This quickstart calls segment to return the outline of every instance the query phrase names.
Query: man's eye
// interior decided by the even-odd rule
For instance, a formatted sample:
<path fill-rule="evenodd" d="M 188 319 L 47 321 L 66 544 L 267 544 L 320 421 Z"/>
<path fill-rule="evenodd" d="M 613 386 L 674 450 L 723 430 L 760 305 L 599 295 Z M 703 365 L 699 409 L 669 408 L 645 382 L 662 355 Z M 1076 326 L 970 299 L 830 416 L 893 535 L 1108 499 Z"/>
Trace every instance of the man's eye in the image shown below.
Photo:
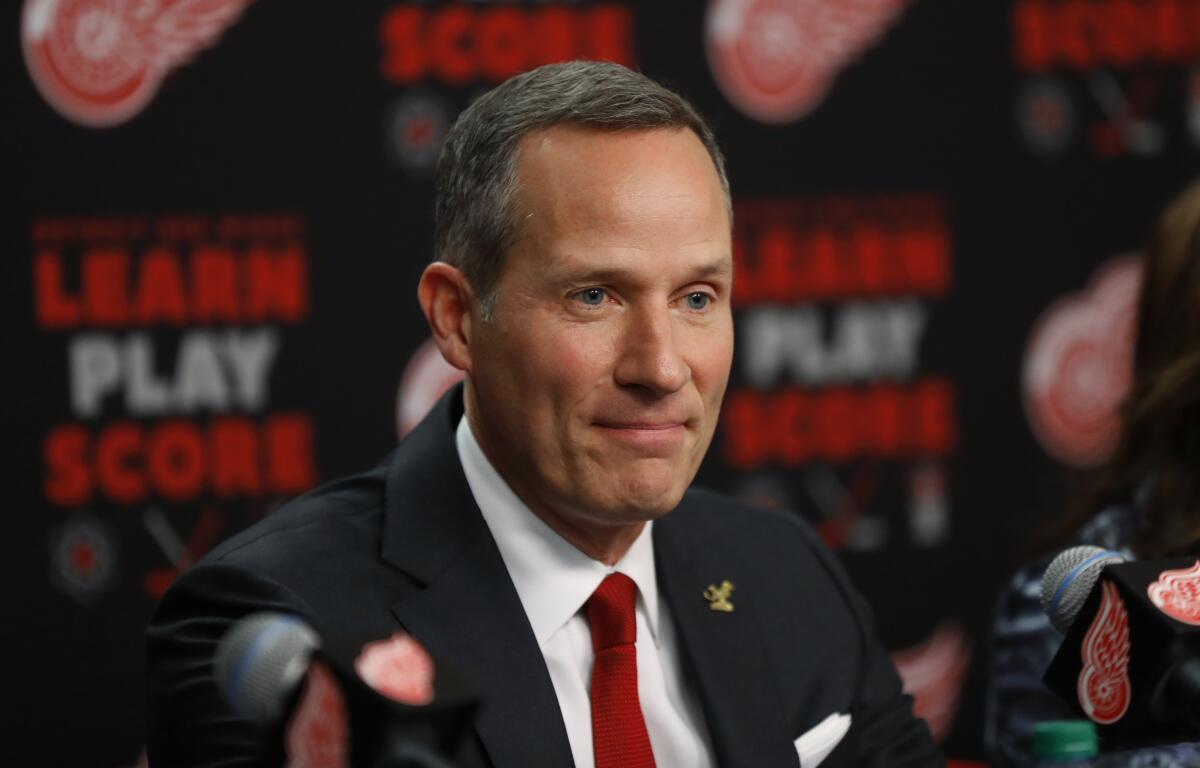
<path fill-rule="evenodd" d="M 579 292 L 576 296 L 585 304 L 591 306 L 598 306 L 603 303 L 604 299 L 606 298 L 606 294 L 604 290 L 599 288 L 590 288 Z"/>
<path fill-rule="evenodd" d="M 686 302 L 689 309 L 697 310 L 701 310 L 707 307 L 711 298 L 708 294 L 701 292 L 693 292 L 686 297 Z"/>

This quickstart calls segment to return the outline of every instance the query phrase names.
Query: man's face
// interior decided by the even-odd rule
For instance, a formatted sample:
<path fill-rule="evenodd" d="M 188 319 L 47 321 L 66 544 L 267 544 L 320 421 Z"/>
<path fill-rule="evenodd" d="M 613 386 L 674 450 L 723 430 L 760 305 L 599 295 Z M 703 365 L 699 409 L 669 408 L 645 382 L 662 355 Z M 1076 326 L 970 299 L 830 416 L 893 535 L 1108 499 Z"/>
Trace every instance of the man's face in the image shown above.
<path fill-rule="evenodd" d="M 713 162 L 691 130 L 604 131 L 561 125 L 524 138 L 518 156 L 517 241 L 507 254 L 491 322 L 472 317 L 470 382 L 473 424 L 486 452 L 516 492 L 540 515 L 552 515 L 570 527 L 621 526 L 662 516 L 677 505 L 711 442 L 734 351 L 730 299 L 732 276 L 731 239 L 724 195 Z"/>

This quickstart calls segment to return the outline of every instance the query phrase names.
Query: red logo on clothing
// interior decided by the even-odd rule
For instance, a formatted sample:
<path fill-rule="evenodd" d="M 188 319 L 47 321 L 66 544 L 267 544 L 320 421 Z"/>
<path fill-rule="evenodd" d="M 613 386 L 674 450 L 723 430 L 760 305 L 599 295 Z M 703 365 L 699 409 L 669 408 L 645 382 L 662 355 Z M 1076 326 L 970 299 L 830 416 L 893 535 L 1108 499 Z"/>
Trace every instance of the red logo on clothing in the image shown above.
<path fill-rule="evenodd" d="M 1102 596 L 1099 608 L 1084 638 L 1081 651 L 1082 669 L 1077 682 L 1077 694 L 1081 706 L 1089 718 L 1100 724 L 1111 724 L 1121 719 L 1127 711 L 1131 698 L 1131 683 L 1127 672 L 1130 655 L 1130 638 L 1127 612 L 1114 583 L 1107 580 L 1102 583 Z"/>
<path fill-rule="evenodd" d="M 803 117 L 820 103 L 840 72 L 892 26 L 904 10 L 905 0 L 714 0 L 709 6 L 706 31 L 708 59 L 719 86 L 732 103 L 749 116 L 766 123 L 787 123 Z"/>
<path fill-rule="evenodd" d="M 1030 335 L 1026 351 L 1023 384 L 1026 413 L 1036 437 L 1049 454 L 1066 464 L 1082 467 L 1096 466 L 1107 458 L 1115 446 L 1119 428 L 1117 409 L 1129 386 L 1134 324 L 1141 269 L 1137 257 L 1119 257 L 1100 267 L 1083 294 L 1062 298 L 1045 311 Z"/>
<path fill-rule="evenodd" d="M 1189 568 L 1163 571 L 1159 576 L 1158 580 L 1148 587 L 1148 597 L 1162 612 L 1179 621 L 1191 625 L 1200 626 L 1200 559 Z"/>
<path fill-rule="evenodd" d="M 303 694 L 287 727 L 285 746 L 288 759 L 287 768 L 349 768 L 348 718 L 344 698 L 331 671 L 321 662 L 313 662 L 307 675 Z"/>
<path fill-rule="evenodd" d="M 25 0 L 22 19 L 22 38 L 24 55 L 34 83 L 51 106 L 66 117 L 84 126 L 103 127 L 115 125 L 133 118 L 150 102 L 167 74 L 203 48 L 213 45 L 223 31 L 239 17 L 250 0 L 129 0 L 125 2 L 107 2 L 103 0 Z"/>
<path fill-rule="evenodd" d="M 932 634 L 915 646 L 890 654 L 903 682 L 904 691 L 914 696 L 914 711 L 917 717 L 925 720 L 935 741 L 939 744 L 948 736 L 959 708 L 962 690 L 972 654 L 970 640 L 963 629 L 955 623 L 949 622 L 937 627 Z"/>
<path fill-rule="evenodd" d="M 433 685 L 434 673 L 433 661 L 421 645 L 408 634 L 396 632 L 390 638 L 366 644 L 355 662 L 355 669 L 361 678 L 379 692 L 400 703 L 413 706 L 423 706 L 432 702 L 434 695 Z"/>

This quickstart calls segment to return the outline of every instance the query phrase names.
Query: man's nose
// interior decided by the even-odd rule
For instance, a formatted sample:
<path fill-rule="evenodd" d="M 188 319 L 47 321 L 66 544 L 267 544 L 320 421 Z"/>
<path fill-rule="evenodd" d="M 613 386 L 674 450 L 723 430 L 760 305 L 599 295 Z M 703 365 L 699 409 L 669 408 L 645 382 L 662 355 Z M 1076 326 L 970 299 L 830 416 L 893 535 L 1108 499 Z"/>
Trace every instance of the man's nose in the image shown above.
<path fill-rule="evenodd" d="M 657 394 L 667 394 L 677 391 L 691 380 L 691 370 L 681 352 L 676 337 L 675 323 L 669 308 L 631 313 L 622 337 L 618 342 L 621 346 L 614 376 L 619 385 L 643 387 Z"/>

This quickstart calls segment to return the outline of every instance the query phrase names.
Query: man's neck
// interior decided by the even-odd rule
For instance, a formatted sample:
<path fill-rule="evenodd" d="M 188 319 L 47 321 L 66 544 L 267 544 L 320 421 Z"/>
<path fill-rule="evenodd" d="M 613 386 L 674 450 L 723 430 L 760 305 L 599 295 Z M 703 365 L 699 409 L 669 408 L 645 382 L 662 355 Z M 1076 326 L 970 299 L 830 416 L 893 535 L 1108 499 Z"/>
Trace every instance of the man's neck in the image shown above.
<path fill-rule="evenodd" d="M 549 527 L 570 544 L 591 558 L 609 566 L 616 564 L 628 551 L 646 526 L 644 521 L 618 527 L 596 527 L 591 530 L 572 525 L 560 516 L 540 510 L 526 502 L 527 506 Z"/>

